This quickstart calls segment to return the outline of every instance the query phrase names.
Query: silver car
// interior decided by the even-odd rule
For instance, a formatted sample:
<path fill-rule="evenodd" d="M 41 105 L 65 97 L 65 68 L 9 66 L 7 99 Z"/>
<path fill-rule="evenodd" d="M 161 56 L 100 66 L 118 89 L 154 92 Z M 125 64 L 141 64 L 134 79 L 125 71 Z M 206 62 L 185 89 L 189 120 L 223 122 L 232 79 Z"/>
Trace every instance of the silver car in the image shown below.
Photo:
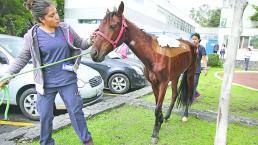
<path fill-rule="evenodd" d="M 10 104 L 14 105 L 18 105 L 24 115 L 33 120 L 39 120 L 39 115 L 36 108 L 37 95 L 33 79 L 33 72 L 21 75 L 14 78 L 9 82 L 10 100 Z M 81 64 L 77 72 L 78 82 L 79 91 L 83 100 L 85 106 L 96 102 L 102 98 L 103 94 L 104 82 L 100 74 L 95 70 L 85 65 Z M 0 77 L 4 75 L 9 66 L 14 60 L 17 56 L 24 45 L 23 44 L 24 42 L 22 38 L 0 34 Z M 57 94 L 55 101 L 55 109 L 65 109 L 65 106 L 59 94 Z M 33 67 L 31 62 L 25 66 L 21 72 L 32 69 Z M 0 98 L 4 97 L 3 96 L 2 92 L 0 92 Z"/>

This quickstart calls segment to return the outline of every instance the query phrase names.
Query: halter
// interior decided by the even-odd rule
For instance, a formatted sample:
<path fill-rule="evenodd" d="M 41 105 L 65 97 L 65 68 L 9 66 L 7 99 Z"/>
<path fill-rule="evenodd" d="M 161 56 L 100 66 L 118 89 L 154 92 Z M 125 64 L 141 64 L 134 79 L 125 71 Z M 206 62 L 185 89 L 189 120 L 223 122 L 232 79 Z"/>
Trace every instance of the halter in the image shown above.
<path fill-rule="evenodd" d="M 95 34 L 99 34 L 100 35 L 113 45 L 113 49 L 115 49 L 124 32 L 125 32 L 125 29 L 127 26 L 124 16 L 122 14 L 122 24 L 119 34 L 116 39 L 115 41 L 114 41 L 110 39 L 106 36 L 105 35 L 105 34 L 99 31 L 99 29 L 96 30 Z"/>

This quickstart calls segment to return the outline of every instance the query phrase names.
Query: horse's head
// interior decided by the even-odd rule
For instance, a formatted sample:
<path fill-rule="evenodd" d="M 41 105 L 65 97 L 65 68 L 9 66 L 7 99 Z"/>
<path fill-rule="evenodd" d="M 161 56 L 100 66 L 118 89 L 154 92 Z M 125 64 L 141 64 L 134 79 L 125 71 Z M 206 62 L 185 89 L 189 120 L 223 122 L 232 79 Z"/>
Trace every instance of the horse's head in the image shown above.
<path fill-rule="evenodd" d="M 98 30 L 95 32 L 96 36 L 94 39 L 94 42 L 91 51 L 91 56 L 94 61 L 100 62 L 104 60 L 105 55 L 106 55 L 118 46 L 118 44 L 122 43 L 122 40 L 121 40 L 124 33 L 126 27 L 126 23 L 124 18 L 123 15 L 124 8 L 124 4 L 125 3 L 121 2 L 117 11 L 110 12 L 107 8 L 107 10 L 106 15 L 100 24 Z"/>

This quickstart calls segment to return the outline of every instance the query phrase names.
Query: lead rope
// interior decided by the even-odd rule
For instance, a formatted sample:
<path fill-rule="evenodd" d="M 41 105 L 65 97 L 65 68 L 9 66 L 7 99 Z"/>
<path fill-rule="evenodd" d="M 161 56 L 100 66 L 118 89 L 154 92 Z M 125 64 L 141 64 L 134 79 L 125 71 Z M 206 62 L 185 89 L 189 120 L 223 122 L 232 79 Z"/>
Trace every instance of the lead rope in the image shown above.
<path fill-rule="evenodd" d="M 4 120 L 8 120 L 8 115 L 10 103 L 10 97 L 9 90 L 7 86 L 4 86 L 1 90 L 3 95 L 0 102 L 0 107 L 1 105 L 2 104 L 5 97 L 6 97 L 6 99 L 7 103 L 5 104 L 7 104 L 6 107 L 4 116 Z"/>
<path fill-rule="evenodd" d="M 32 72 L 36 70 L 42 69 L 48 67 L 64 62 L 77 58 L 90 53 L 89 50 L 88 52 L 82 53 L 78 55 L 64 59 L 56 62 L 44 65 L 37 68 L 34 68 L 30 70 L 26 71 L 16 74 L 1 78 L 0 77 L 0 82 L 2 82 L 8 80 L 17 76 Z M 8 115 L 10 103 L 10 97 L 9 88 L 6 86 L 4 86 L 4 87 L 0 89 L 0 90 L 2 93 L 3 94 L 1 99 L 0 102 L 0 107 L 3 102 L 3 101 L 6 96 L 6 107 L 5 111 L 4 120 L 8 120 Z"/>

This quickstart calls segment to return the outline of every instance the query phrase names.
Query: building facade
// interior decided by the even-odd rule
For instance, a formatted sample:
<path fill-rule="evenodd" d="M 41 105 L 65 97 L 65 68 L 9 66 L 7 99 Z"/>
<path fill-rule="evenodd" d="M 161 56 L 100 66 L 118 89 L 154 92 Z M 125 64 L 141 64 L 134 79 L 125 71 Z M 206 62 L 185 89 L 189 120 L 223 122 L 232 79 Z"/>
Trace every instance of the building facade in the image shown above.
<path fill-rule="evenodd" d="M 228 46 L 229 38 L 231 34 L 231 30 L 233 18 L 233 13 L 234 11 L 233 6 L 233 2 L 235 1 L 229 0 L 223 0 L 223 5 L 221 9 L 220 27 L 216 28 L 212 28 L 196 27 L 196 32 L 200 33 L 201 35 L 202 40 L 201 44 L 205 46 L 208 54 L 213 52 L 213 46 L 217 44 L 218 44 L 221 48 L 222 44 L 226 44 L 226 46 Z M 237 60 L 243 60 L 244 58 L 243 53 L 244 55 L 245 48 L 252 48 L 253 51 L 251 61 L 258 61 L 258 46 L 254 44 L 258 44 L 258 28 L 255 27 L 258 26 L 258 22 L 254 22 L 250 20 L 250 16 L 254 14 L 256 10 L 251 6 L 254 5 L 258 6 L 258 1 L 256 0 L 249 0 L 248 3 L 249 3 L 246 8 L 243 15 L 243 27 L 242 32 L 240 37 L 239 48 L 237 54 Z"/>
<path fill-rule="evenodd" d="M 243 14 L 243 20 L 242 25 L 243 27 L 242 32 L 240 38 L 239 47 L 237 55 L 237 59 L 239 60 L 243 60 L 244 56 L 243 55 L 246 48 L 251 48 L 253 51 L 251 60 L 254 61 L 258 61 L 258 34 L 258 30 L 257 25 L 258 27 L 258 22 L 251 21 L 250 18 L 255 12 L 255 10 L 252 5 L 258 5 L 258 1 L 256 0 L 248 0 L 248 4 Z M 234 7 L 233 2 L 235 1 L 229 0 L 223 0 L 223 5 L 221 13 L 220 25 L 218 33 L 218 41 L 220 45 L 220 47 L 223 43 L 227 46 L 229 41 L 229 37 L 231 34 L 231 30 L 233 18 L 234 9 L 232 8 Z"/>
<path fill-rule="evenodd" d="M 254 22 L 250 20 L 250 16 L 254 14 L 255 13 L 255 9 L 251 6 L 254 5 L 258 6 L 258 1 L 256 0 L 248 0 L 248 4 L 244 12 L 243 17 L 243 26 L 242 33 L 240 39 L 239 48 L 249 48 L 247 47 L 256 48 L 258 46 L 253 46 L 252 41 L 256 37 L 258 37 L 258 28 L 255 27 L 258 26 L 258 22 Z M 222 7 L 220 23 L 219 36 L 218 36 L 220 44 L 225 43 L 227 46 L 230 33 L 231 35 L 231 30 L 233 18 L 233 11 L 234 13 L 233 6 L 233 1 L 231 0 L 223 0 L 223 7 Z"/>
<path fill-rule="evenodd" d="M 127 19 L 136 24 L 139 28 L 143 29 L 147 32 L 153 34 L 162 34 L 176 38 L 182 38 L 189 39 L 190 35 L 195 31 L 196 23 L 187 16 L 182 14 L 179 10 L 172 5 L 169 0 L 124 0 L 125 7 L 124 11 L 124 15 Z M 83 37 L 87 37 L 96 29 L 106 13 L 107 8 L 112 11 L 114 7 L 118 7 L 120 3 L 120 0 L 93 0 L 65 0 L 65 12 L 64 21 L 72 25 L 75 30 Z"/>

